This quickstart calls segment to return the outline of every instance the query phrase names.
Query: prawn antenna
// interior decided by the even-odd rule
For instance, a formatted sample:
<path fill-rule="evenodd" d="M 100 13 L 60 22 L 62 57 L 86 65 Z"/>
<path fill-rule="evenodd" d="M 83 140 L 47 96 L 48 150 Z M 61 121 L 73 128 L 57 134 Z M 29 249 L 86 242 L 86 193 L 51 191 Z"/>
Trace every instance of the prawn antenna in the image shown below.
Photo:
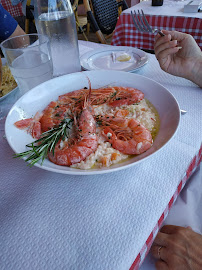
<path fill-rule="evenodd" d="M 92 90 L 91 86 L 91 82 L 88 76 L 86 76 L 88 81 L 89 87 L 89 92 L 87 97 L 87 101 L 90 102 L 90 98 Z"/>

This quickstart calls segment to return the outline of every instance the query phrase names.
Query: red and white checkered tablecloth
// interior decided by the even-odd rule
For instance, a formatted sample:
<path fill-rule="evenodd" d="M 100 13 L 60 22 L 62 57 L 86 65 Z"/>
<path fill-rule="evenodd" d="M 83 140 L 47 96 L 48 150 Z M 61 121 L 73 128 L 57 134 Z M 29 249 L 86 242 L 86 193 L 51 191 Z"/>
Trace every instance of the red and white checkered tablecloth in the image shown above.
<path fill-rule="evenodd" d="M 19 4 L 14 6 L 12 5 L 10 0 L 0 0 L 0 4 L 2 5 L 4 9 L 8 11 L 12 16 L 12 17 L 16 18 L 15 17 L 23 16 L 22 8 L 22 4 L 20 2 Z"/>
<path fill-rule="evenodd" d="M 149 50 L 153 50 L 154 38 L 154 34 L 150 33 L 144 33 L 137 31 L 133 23 L 130 13 L 122 13 L 120 16 L 115 29 L 112 40 L 111 45 L 122 46 L 130 46 L 143 49 Z M 149 15 L 145 14 L 147 19 L 152 28 L 156 28 L 170 30 L 174 30 L 187 33 L 192 35 L 201 49 L 202 49 L 202 18 L 190 17 L 177 16 L 157 15 Z"/>

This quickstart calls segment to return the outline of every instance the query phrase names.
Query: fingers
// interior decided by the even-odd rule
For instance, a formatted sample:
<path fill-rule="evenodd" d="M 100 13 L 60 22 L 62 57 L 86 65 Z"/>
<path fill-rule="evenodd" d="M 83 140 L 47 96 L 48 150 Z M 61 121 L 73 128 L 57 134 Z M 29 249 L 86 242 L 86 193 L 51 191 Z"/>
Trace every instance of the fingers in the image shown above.
<path fill-rule="evenodd" d="M 171 39 L 174 40 L 178 40 L 178 42 L 179 42 L 184 39 L 187 34 L 181 32 L 175 31 L 162 30 L 162 32 L 166 35 L 171 35 Z"/>
<path fill-rule="evenodd" d="M 185 228 L 180 226 L 171 225 L 167 225 L 162 227 L 160 231 L 157 235 L 155 239 L 151 248 L 151 252 L 154 258 L 157 259 L 156 266 L 157 270 L 191 269 L 190 266 L 191 264 L 193 267 L 193 269 L 201 269 L 202 261 L 202 254 L 201 250 L 202 245 L 202 241 L 199 237 L 199 235 L 194 232 L 190 227 Z M 198 268 L 193 265 L 200 266 Z"/>
<path fill-rule="evenodd" d="M 151 252 L 154 257 L 154 258 L 158 260 L 156 263 L 156 269 L 159 270 L 165 270 L 169 269 L 167 263 L 165 262 L 169 259 L 167 257 L 168 255 L 165 247 L 154 245 L 151 248 Z"/>
<path fill-rule="evenodd" d="M 165 262 L 161 260 L 160 260 L 156 262 L 155 267 L 156 265 L 156 270 L 169 270 L 169 268 L 166 262 Z"/>
<path fill-rule="evenodd" d="M 164 226 L 160 229 L 161 234 L 162 233 L 169 234 L 175 234 L 179 232 L 180 231 L 186 231 L 188 230 L 193 231 L 191 227 L 190 226 L 184 227 L 173 225 L 166 225 Z"/>
<path fill-rule="evenodd" d="M 160 232 L 168 234 L 172 234 L 176 233 L 179 229 L 185 229 L 183 227 L 174 225 L 167 225 L 163 226 L 160 230 Z"/>
<path fill-rule="evenodd" d="M 166 248 L 168 241 L 168 234 L 167 234 L 160 232 L 159 232 L 156 237 L 153 243 L 155 244 L 153 245 L 165 246 Z"/>
<path fill-rule="evenodd" d="M 157 43 L 156 41 L 154 48 L 155 48 L 155 53 L 157 53 L 161 51 L 169 48 L 173 48 L 177 46 L 178 42 L 177 44 L 177 40 L 168 40 L 168 37 L 170 36 L 166 36 L 167 38 L 167 39 L 163 37 L 161 41 L 160 39 Z"/>
<path fill-rule="evenodd" d="M 163 226 L 160 230 L 160 231 L 157 235 L 154 241 L 154 245 L 165 246 L 163 247 L 168 247 L 171 238 L 170 237 L 171 234 L 175 234 L 178 233 L 178 232 L 183 230 L 183 231 L 188 229 L 180 226 L 170 225 L 167 225 Z"/>
<path fill-rule="evenodd" d="M 155 245 L 154 244 L 151 248 L 151 252 L 155 259 L 160 259 L 166 261 L 167 261 L 168 258 L 166 257 L 168 256 L 166 251 L 166 247 Z"/>
<path fill-rule="evenodd" d="M 191 226 L 187 226 L 187 229 L 189 229 L 193 231 L 192 227 Z"/>
<path fill-rule="evenodd" d="M 177 52 L 182 48 L 177 46 L 178 42 L 175 38 L 175 40 L 172 40 L 172 37 L 170 33 L 172 31 L 166 31 L 168 34 L 162 37 L 159 35 L 158 34 L 155 38 L 154 49 L 156 57 L 159 61 L 162 68 L 166 62 L 166 59 L 172 55 L 177 53 Z"/>
<path fill-rule="evenodd" d="M 155 54 L 158 60 L 159 59 L 163 59 L 178 52 L 178 51 L 182 48 L 175 45 L 177 45 L 177 41 L 175 40 L 170 42 L 159 46 L 160 47 L 155 47 Z"/>
<path fill-rule="evenodd" d="M 171 39 L 171 35 L 170 34 L 163 36 L 163 37 L 158 34 L 158 35 L 155 36 L 155 46 L 158 46 L 164 43 L 166 43 L 170 41 Z"/>

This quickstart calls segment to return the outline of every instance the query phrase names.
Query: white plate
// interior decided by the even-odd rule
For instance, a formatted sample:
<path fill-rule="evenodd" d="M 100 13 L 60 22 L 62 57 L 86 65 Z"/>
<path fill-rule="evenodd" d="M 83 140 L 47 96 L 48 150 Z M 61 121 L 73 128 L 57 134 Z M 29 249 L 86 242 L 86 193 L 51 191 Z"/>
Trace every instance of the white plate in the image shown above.
<path fill-rule="evenodd" d="M 132 72 L 140 68 L 145 65 L 148 61 L 148 57 L 146 53 L 142 50 L 130 47 L 122 46 L 118 46 L 113 48 L 107 48 L 95 50 L 88 52 L 81 56 L 80 60 L 82 68 L 85 70 L 114 70 L 121 71 Z M 128 52 L 133 56 L 134 61 L 120 62 L 116 61 L 114 62 L 112 57 L 112 53 L 117 53 L 117 52 L 121 53 Z"/>
<path fill-rule="evenodd" d="M 24 131 L 17 129 L 14 125 L 15 122 L 25 117 L 28 118 L 34 116 L 37 111 L 41 111 L 53 100 L 57 100 L 58 96 L 74 90 L 89 86 L 87 77 L 90 79 L 92 88 L 97 88 L 108 85 L 128 86 L 137 88 L 143 91 L 147 99 L 151 101 L 158 111 L 160 116 L 161 123 L 159 132 L 155 140 L 153 145 L 149 150 L 142 154 L 132 158 L 119 164 L 114 165 L 108 168 L 85 170 L 76 169 L 57 165 L 46 159 L 42 167 L 38 162 L 36 166 L 46 170 L 52 171 L 65 174 L 83 175 L 98 174 L 113 172 L 133 166 L 152 156 L 165 146 L 175 133 L 178 127 L 180 119 L 180 111 L 178 103 L 171 93 L 161 85 L 154 81 L 145 77 L 136 74 L 118 71 L 86 71 L 58 77 L 39 85 L 28 92 L 17 101 L 11 109 L 7 117 L 5 125 L 5 131 L 8 142 L 13 150 L 17 153 L 25 151 L 26 149 L 25 145 L 33 141 L 32 137 Z"/>
<path fill-rule="evenodd" d="M 18 85 L 17 87 L 13 89 L 5 95 L 1 97 L 0 96 L 0 101 L 4 100 L 5 98 L 12 94 L 14 94 L 18 89 L 19 91 Z M 0 59 L 2 60 L 2 64 L 3 66 L 6 65 L 6 61 L 5 58 Z"/>

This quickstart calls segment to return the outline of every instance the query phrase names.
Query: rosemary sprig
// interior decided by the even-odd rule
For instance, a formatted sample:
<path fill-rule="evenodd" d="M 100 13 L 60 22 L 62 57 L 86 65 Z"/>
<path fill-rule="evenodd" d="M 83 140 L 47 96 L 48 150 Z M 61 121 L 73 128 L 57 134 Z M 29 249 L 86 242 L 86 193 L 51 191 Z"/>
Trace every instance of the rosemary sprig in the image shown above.
<path fill-rule="evenodd" d="M 53 151 L 52 152 L 54 156 L 55 145 L 56 147 L 57 142 L 61 139 L 64 141 L 69 135 L 68 129 L 72 128 L 71 127 L 71 122 L 74 120 L 65 118 L 57 127 L 52 128 L 52 129 L 41 134 L 41 138 L 31 143 L 26 145 L 28 148 L 32 148 L 30 150 L 15 154 L 13 158 L 19 158 L 21 159 L 26 157 L 25 161 L 30 163 L 29 164 L 30 168 L 31 167 L 40 160 L 41 160 L 41 165 L 42 165 L 49 152 Z"/>

